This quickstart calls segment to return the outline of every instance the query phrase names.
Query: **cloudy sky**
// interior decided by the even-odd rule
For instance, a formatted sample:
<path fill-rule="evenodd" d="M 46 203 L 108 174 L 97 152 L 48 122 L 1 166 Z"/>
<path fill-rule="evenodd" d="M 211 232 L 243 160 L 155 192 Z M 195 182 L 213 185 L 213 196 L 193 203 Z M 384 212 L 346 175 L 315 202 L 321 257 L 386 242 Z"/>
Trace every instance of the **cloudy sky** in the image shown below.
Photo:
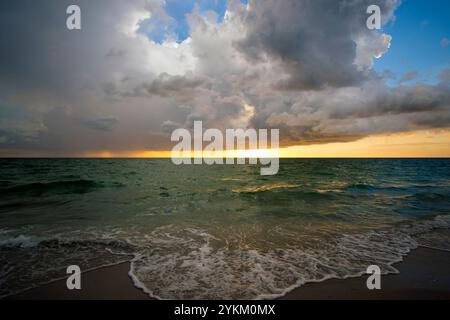
<path fill-rule="evenodd" d="M 123 156 L 160 155 L 174 147 L 169 135 L 176 128 L 192 128 L 193 120 L 202 120 L 205 127 L 224 128 L 278 128 L 286 156 L 450 156 L 450 18 L 450 2 L 435 0 L 280 0 L 273 1 L 195 0 L 16 0 L 0 2 L 0 156 Z M 66 9 L 72 3 L 81 7 L 82 30 L 69 31 L 66 27 Z M 379 5 L 382 12 L 382 30 L 368 30 L 366 8 L 373 3 Z"/>

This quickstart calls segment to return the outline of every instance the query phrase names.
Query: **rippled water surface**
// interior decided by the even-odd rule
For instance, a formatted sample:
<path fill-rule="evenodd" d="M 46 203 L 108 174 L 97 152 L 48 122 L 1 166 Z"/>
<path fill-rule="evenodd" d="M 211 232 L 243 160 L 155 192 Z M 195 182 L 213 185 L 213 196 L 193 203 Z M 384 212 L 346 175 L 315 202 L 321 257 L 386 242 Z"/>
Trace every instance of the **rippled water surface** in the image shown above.
<path fill-rule="evenodd" d="M 333 277 L 345 278 L 363 273 L 369 264 L 379 264 L 385 272 L 397 272 L 391 265 L 419 244 L 448 250 L 450 241 L 442 230 L 450 226 L 450 159 L 282 159 L 278 176 L 260 176 L 259 167 L 250 165 L 196 166 L 174 166 L 169 159 L 11 159 L 0 161 L 0 298 L 65 276 L 65 268 L 70 264 L 78 264 L 84 270 L 130 260 L 134 283 L 153 296 L 161 298 L 272 298 L 308 281 L 318 281 Z"/>

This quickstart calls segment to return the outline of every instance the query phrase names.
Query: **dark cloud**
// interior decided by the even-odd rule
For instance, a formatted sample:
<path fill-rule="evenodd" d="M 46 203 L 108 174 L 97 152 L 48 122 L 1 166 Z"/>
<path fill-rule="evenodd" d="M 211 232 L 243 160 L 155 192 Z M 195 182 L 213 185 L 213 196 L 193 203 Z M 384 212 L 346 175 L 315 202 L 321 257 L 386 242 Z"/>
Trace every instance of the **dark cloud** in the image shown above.
<path fill-rule="evenodd" d="M 293 145 L 353 141 L 369 135 L 422 129 L 450 127 L 449 93 L 450 77 L 448 69 L 441 72 L 438 85 L 415 83 L 408 86 L 406 81 L 417 80 L 417 73 L 407 72 L 393 88 L 385 83 L 395 78 L 392 72 L 376 73 L 373 68 L 374 58 L 381 58 L 390 47 L 391 36 L 380 31 L 369 31 L 366 26 L 366 9 L 369 4 L 380 4 L 384 24 L 393 19 L 395 10 L 401 3 L 396 0 L 266 0 L 250 1 L 248 6 L 237 0 L 229 1 L 227 14 L 222 22 L 213 13 L 205 14 L 196 9 L 187 16 L 191 37 L 181 43 L 163 39 L 172 39 L 173 20 L 165 13 L 163 0 L 78 0 L 82 13 L 82 30 L 73 33 L 65 28 L 65 8 L 73 2 L 66 0 L 18 0 L 0 2 L 0 36 L 3 46 L 0 55 L 0 154 L 10 152 L 54 154 L 83 154 L 90 151 L 133 151 L 171 149 L 170 132 L 179 127 L 191 128 L 194 120 L 203 120 L 205 127 L 226 128 L 280 128 L 281 145 Z M 156 29 L 162 33 L 159 43 L 151 40 Z"/>
<path fill-rule="evenodd" d="M 119 121 L 116 117 L 112 116 L 104 116 L 106 117 L 102 117 L 88 118 L 78 120 L 84 125 L 92 129 L 106 131 L 111 131 L 113 128 Z"/>
<path fill-rule="evenodd" d="M 250 2 L 251 8 L 246 17 L 245 21 L 247 28 L 246 37 L 237 43 L 237 47 L 246 54 L 250 61 L 269 59 L 279 60 L 288 76 L 276 84 L 278 88 L 294 90 L 317 90 L 326 87 L 341 87 L 357 85 L 368 78 L 368 74 L 364 72 L 354 63 L 357 53 L 356 37 L 376 33 L 367 29 L 366 24 L 366 9 L 371 4 L 379 4 L 386 17 L 390 16 L 397 5 L 397 1 L 330 1 L 326 0 L 304 1 L 291 0 L 281 1 L 271 1 L 264 0 Z"/>
<path fill-rule="evenodd" d="M 10 147 L 16 145 L 28 145 L 33 142 L 37 141 L 40 132 L 46 128 L 44 126 L 40 121 L 33 118 L 32 116 L 23 106 L 12 104 L 0 98 L 0 148 Z"/>
<path fill-rule="evenodd" d="M 194 89 L 206 83 L 205 78 L 195 77 L 193 75 L 173 76 L 166 73 L 161 73 L 158 77 L 149 84 L 145 84 L 141 86 L 136 89 L 137 92 L 141 92 L 143 89 L 147 93 L 153 95 L 158 95 L 164 97 L 166 97 L 185 94 Z"/>
<path fill-rule="evenodd" d="M 117 58 L 115 57 L 121 58 L 125 57 L 126 53 L 126 50 L 121 49 L 111 48 L 107 53 L 105 56 L 105 57 L 110 58 Z"/>
<path fill-rule="evenodd" d="M 424 129 L 445 128 L 449 126 L 450 102 L 450 87 L 446 85 L 417 84 L 392 88 L 385 85 L 382 80 L 368 82 L 360 87 L 343 88 L 312 92 L 302 92 L 281 95 L 264 101 L 264 107 L 260 108 L 252 120 L 253 126 L 263 128 L 267 127 L 280 128 L 280 136 L 282 140 L 281 145 L 310 144 L 353 141 L 372 134 L 390 133 Z"/>
<path fill-rule="evenodd" d="M 394 88 L 382 87 L 370 93 L 370 87 L 365 90 L 364 100 L 360 99 L 363 97 L 357 97 L 359 102 L 347 107 L 342 107 L 336 106 L 330 116 L 337 119 L 349 117 L 352 118 L 367 118 L 375 116 L 424 112 L 430 112 L 446 110 L 450 111 L 450 88 L 445 86 L 435 86 L 423 84 L 415 84 L 417 85 L 405 86 Z"/>

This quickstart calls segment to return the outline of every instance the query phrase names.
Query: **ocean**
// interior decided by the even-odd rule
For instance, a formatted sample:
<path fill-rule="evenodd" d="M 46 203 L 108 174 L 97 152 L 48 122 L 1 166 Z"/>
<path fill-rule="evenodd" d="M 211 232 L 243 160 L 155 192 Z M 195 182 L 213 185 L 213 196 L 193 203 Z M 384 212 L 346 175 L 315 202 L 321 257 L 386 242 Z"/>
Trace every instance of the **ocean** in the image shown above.
<path fill-rule="evenodd" d="M 279 173 L 274 176 L 261 176 L 258 165 L 196 165 L 176 166 L 168 159 L 1 159 L 0 167 L 0 297 L 4 297 L 65 277 L 67 265 L 77 264 L 84 271 L 131 260 L 130 274 L 135 285 L 154 297 L 161 299 L 262 299 L 278 297 L 303 284 L 333 278 L 346 278 L 364 274 L 369 265 L 379 265 L 383 273 L 396 273 L 394 263 L 402 260 L 409 251 L 419 246 L 450 250 L 449 232 L 440 232 L 450 226 L 450 159 L 281 159 Z"/>

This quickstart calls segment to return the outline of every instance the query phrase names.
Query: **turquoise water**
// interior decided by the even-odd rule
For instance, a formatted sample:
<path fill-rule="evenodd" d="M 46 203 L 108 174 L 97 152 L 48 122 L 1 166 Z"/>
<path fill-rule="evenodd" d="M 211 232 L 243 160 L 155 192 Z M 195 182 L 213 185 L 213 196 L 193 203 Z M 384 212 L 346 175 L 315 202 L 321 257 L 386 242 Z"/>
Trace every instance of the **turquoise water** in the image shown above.
<path fill-rule="evenodd" d="M 368 265 L 378 264 L 384 272 L 397 272 L 392 265 L 419 244 L 448 250 L 450 241 L 437 229 L 450 227 L 450 159 L 281 159 L 278 176 L 261 176 L 258 167 L 249 165 L 177 166 L 165 159 L 0 159 L 0 298 L 65 276 L 65 267 L 75 263 L 85 270 L 126 261 L 132 261 L 130 273 L 136 285 L 153 296 L 164 299 L 186 299 L 227 298 L 240 299 L 273 298 L 307 282 L 354 276 L 364 273 Z"/>

